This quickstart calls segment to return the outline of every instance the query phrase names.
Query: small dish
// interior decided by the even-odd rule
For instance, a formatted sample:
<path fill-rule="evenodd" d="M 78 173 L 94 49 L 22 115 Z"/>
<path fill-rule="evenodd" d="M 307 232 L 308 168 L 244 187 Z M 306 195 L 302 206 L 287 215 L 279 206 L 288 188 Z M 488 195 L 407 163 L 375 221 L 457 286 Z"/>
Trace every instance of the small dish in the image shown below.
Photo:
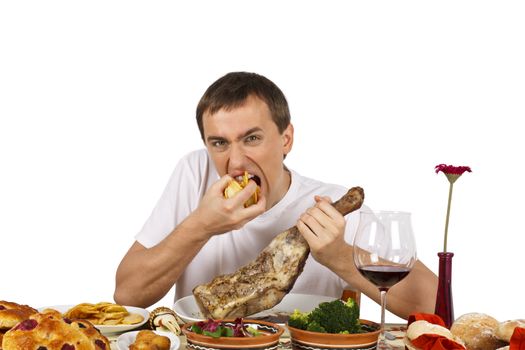
<path fill-rule="evenodd" d="M 139 323 L 127 325 L 93 325 L 104 335 L 120 333 L 135 329 L 141 326 L 147 322 L 149 318 L 149 312 L 145 309 L 136 307 L 128 306 L 124 306 L 128 312 L 138 314 L 142 316 L 143 320 Z M 53 309 L 58 311 L 63 314 L 73 307 L 75 305 L 54 305 L 56 306 L 43 307 L 38 309 L 39 313 L 47 309 Z"/>
<path fill-rule="evenodd" d="M 286 295 L 279 304 L 268 310 L 265 310 L 253 315 L 248 316 L 251 319 L 258 319 L 272 323 L 285 324 L 289 315 L 296 309 L 306 312 L 310 311 L 317 307 L 321 302 L 332 301 L 336 298 L 326 296 L 302 294 L 296 294 L 292 293 Z M 184 322 L 193 322 L 202 321 L 206 319 L 201 313 L 193 295 L 190 295 L 177 300 L 174 305 L 173 310 Z"/>
<path fill-rule="evenodd" d="M 377 344 L 380 332 L 380 328 L 378 324 L 367 320 L 360 320 L 361 326 L 366 331 L 365 333 L 345 334 L 336 334 L 315 332 L 307 331 L 288 326 L 290 334 L 292 346 L 292 349 L 297 350 L 302 350 L 306 349 L 311 350 L 331 350 L 345 348 L 355 350 L 366 350 L 375 349 Z"/>
<path fill-rule="evenodd" d="M 120 350 L 128 350 L 130 345 L 135 342 L 136 337 L 139 331 L 131 331 L 121 334 L 117 339 L 117 348 Z M 170 332 L 154 331 L 153 332 L 159 335 L 168 337 L 171 343 L 170 350 L 177 350 L 180 346 L 180 339 L 174 334 Z"/>
<path fill-rule="evenodd" d="M 245 319 L 243 321 L 244 325 L 256 328 L 264 334 L 259 336 L 251 337 L 223 337 L 215 338 L 192 332 L 188 329 L 196 322 L 188 323 L 182 326 L 182 331 L 186 337 L 187 343 L 187 348 L 197 350 L 230 350 L 237 349 L 276 350 L 278 346 L 280 337 L 283 333 L 285 329 L 276 324 L 268 322 Z M 228 323 L 234 324 L 233 320 L 224 320 L 221 322 Z"/>

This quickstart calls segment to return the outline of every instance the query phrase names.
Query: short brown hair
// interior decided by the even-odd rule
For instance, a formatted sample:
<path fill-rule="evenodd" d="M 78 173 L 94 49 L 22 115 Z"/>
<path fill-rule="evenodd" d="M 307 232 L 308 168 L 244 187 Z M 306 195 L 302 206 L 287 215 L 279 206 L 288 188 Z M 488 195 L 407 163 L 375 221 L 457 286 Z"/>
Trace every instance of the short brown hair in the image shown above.
<path fill-rule="evenodd" d="M 282 133 L 290 123 L 290 114 L 287 101 L 282 91 L 271 81 L 265 77 L 256 73 L 242 72 L 231 72 L 220 78 L 208 87 L 198 104 L 196 112 L 196 118 L 202 140 L 204 140 L 203 119 L 204 112 L 208 112 L 212 115 L 222 109 L 232 109 L 243 105 L 243 104 L 249 96 L 256 96 L 266 103 L 271 113 L 273 121 L 277 126 L 280 133 Z"/>

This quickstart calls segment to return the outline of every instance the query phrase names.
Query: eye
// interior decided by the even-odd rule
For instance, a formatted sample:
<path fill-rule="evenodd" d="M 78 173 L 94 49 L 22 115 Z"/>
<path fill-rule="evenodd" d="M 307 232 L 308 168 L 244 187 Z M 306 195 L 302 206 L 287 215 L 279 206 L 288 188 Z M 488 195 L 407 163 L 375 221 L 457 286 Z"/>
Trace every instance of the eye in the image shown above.
<path fill-rule="evenodd" d="M 226 147 L 227 146 L 227 142 L 224 140 L 215 140 L 210 142 L 211 146 L 215 148 L 222 149 Z"/>
<path fill-rule="evenodd" d="M 261 140 L 261 137 L 258 135 L 250 135 L 246 137 L 245 140 L 246 143 L 252 143 L 250 144 L 256 143 Z"/>

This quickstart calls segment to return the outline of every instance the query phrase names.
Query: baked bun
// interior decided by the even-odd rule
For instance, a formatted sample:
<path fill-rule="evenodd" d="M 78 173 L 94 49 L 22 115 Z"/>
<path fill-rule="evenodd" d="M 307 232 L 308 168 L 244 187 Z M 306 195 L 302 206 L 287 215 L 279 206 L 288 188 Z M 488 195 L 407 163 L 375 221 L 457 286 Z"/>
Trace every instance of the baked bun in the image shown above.
<path fill-rule="evenodd" d="M 411 323 L 407 330 L 406 334 L 405 345 L 410 349 L 418 349 L 411 341 L 425 334 L 439 335 L 456 342 L 461 345 L 465 345 L 459 339 L 455 338 L 451 332 L 446 328 L 442 326 L 435 324 L 429 322 L 425 320 L 420 320 Z"/>
<path fill-rule="evenodd" d="M 482 313 L 468 313 L 456 319 L 450 329 L 453 335 L 461 339 L 469 350 L 494 350 L 506 345 L 507 344 L 498 339 L 496 337 L 494 333 L 499 324 L 497 320 L 490 316 Z"/>
<path fill-rule="evenodd" d="M 4 334 L 2 345 L 3 350 L 14 350 L 18 349 L 43 350 L 110 350 L 110 345 L 106 337 L 102 336 L 96 328 L 90 323 L 84 320 L 72 320 L 62 317 L 60 313 L 56 311 L 33 314 L 27 319 L 21 322 Z"/>
<path fill-rule="evenodd" d="M 525 328 L 525 320 L 523 319 L 519 319 L 517 320 L 510 320 L 499 323 L 495 330 L 495 336 L 499 339 L 504 341 L 509 342 L 516 327 L 520 327 Z"/>
<path fill-rule="evenodd" d="M 38 312 L 37 310 L 27 305 L 22 305 L 12 302 L 4 301 L 0 301 L 0 331 L 9 329 L 13 327 L 20 322 L 28 318 L 29 316 Z"/>
<path fill-rule="evenodd" d="M 169 350 L 171 346 L 171 342 L 169 338 L 165 336 L 159 335 L 154 332 L 150 330 L 140 330 L 137 335 L 134 343 L 129 346 L 129 350 Z"/>

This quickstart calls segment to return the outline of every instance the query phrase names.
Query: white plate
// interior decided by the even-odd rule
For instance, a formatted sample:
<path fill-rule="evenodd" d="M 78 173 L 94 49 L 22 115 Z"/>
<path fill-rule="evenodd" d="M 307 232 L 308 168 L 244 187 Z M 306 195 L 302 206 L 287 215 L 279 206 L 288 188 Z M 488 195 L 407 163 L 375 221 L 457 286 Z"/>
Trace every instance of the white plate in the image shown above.
<path fill-rule="evenodd" d="M 129 306 L 125 306 L 128 312 L 133 313 L 140 314 L 144 319 L 139 323 L 128 325 L 94 325 L 104 335 L 116 333 L 120 333 L 131 330 L 137 328 L 141 326 L 147 322 L 149 318 L 149 313 L 146 309 L 135 307 Z M 67 312 L 71 308 L 76 305 L 54 305 L 56 306 L 42 307 L 37 310 L 41 312 L 46 309 L 53 309 L 58 311 L 63 314 Z"/>
<path fill-rule="evenodd" d="M 248 316 L 247 318 L 260 318 L 275 315 L 290 315 L 296 308 L 303 312 L 309 312 L 318 306 L 322 302 L 331 301 L 337 298 L 317 295 L 299 294 L 287 294 L 279 304 L 268 310 L 262 311 L 256 314 Z M 205 320 L 197 305 L 194 296 L 190 295 L 177 300 L 174 305 L 174 311 L 184 322 L 193 322 Z"/>
<path fill-rule="evenodd" d="M 119 350 L 128 350 L 130 345 L 134 342 L 139 331 L 130 331 L 132 332 L 127 332 L 120 335 L 117 339 L 117 346 Z M 168 337 L 171 341 L 171 345 L 170 350 L 177 350 L 180 345 L 180 340 L 175 334 L 170 332 L 154 331 L 156 334 Z"/>

